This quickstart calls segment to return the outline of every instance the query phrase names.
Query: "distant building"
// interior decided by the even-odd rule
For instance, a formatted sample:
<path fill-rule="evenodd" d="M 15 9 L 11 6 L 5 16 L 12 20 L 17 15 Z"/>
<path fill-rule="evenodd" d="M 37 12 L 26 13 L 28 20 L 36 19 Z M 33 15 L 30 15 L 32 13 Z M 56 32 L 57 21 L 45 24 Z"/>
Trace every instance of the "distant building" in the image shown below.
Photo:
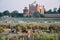
<path fill-rule="evenodd" d="M 38 12 L 42 14 L 44 14 L 44 6 L 42 6 L 34 2 L 35 3 L 29 4 L 29 13 L 31 14 L 37 11 Z"/>
<path fill-rule="evenodd" d="M 42 6 L 36 3 L 36 1 L 31 4 L 29 4 L 29 10 L 26 6 L 23 10 L 24 16 L 28 16 L 33 14 L 34 12 L 38 12 L 42 14 L 44 14 L 44 6 Z"/>
<path fill-rule="evenodd" d="M 35 6 L 31 4 L 29 4 L 29 14 L 31 14 L 35 12 L 36 10 Z"/>
<path fill-rule="evenodd" d="M 23 10 L 24 15 L 23 13 L 24 17 L 29 16 L 29 10 L 26 6 Z"/>

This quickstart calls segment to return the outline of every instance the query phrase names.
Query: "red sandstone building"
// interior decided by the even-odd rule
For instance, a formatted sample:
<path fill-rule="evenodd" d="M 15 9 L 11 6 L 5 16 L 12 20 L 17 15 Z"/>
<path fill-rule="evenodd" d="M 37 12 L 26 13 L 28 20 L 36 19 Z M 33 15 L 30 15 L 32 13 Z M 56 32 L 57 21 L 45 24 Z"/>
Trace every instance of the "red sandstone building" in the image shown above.
<path fill-rule="evenodd" d="M 24 16 L 28 16 L 32 14 L 37 11 L 38 12 L 42 14 L 44 14 L 44 6 L 42 6 L 34 2 L 31 4 L 29 4 L 29 8 L 28 10 L 26 6 L 23 11 L 24 15 Z"/>

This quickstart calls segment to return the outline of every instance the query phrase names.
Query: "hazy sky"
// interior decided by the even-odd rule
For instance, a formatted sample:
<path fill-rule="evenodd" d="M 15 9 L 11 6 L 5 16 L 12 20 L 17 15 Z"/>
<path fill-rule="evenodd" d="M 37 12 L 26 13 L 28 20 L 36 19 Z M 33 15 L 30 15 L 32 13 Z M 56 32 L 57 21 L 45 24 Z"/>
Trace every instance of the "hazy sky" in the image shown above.
<path fill-rule="evenodd" d="M 34 2 L 35 0 L 0 0 L 0 12 L 2 12 L 6 10 L 9 10 L 10 12 L 14 10 L 18 10 L 19 12 L 23 12 L 23 9 L 26 5 L 28 8 L 29 4 L 30 4 Z M 37 2 L 38 4 L 43 5 L 44 5 L 45 9 L 47 10 L 55 8 L 58 8 L 60 4 L 60 0 L 36 0 Z"/>

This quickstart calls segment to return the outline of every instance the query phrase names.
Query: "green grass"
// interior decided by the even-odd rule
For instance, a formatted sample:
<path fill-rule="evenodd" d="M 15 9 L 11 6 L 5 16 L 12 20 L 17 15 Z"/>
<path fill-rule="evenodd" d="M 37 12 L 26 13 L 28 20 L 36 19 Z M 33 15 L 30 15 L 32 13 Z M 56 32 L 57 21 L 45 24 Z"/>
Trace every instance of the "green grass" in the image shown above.
<path fill-rule="evenodd" d="M 0 35 L 0 40 L 5 40 L 6 36 L 7 35 L 1 34 Z"/>
<path fill-rule="evenodd" d="M 35 40 L 49 40 L 53 39 L 54 40 L 58 40 L 58 34 L 54 33 L 50 33 L 48 34 L 44 34 Z"/>
<path fill-rule="evenodd" d="M 45 33 L 47 34 L 44 33 L 43 35 L 35 39 L 36 40 L 49 40 L 53 39 L 54 40 L 58 40 L 58 34 L 56 33 Z M 6 35 L 2 34 L 0 34 L 0 40 L 5 40 Z M 19 37 L 16 37 L 16 40 L 19 40 L 17 38 Z M 20 40 L 24 40 L 22 37 Z"/>
<path fill-rule="evenodd" d="M 10 20 L 19 20 L 28 21 L 32 21 L 30 22 L 34 21 L 33 22 L 45 21 L 50 21 L 48 20 L 56 21 L 60 21 L 60 18 L 10 18 Z M 4 20 L 5 19 L 0 19 L 0 20 Z"/>

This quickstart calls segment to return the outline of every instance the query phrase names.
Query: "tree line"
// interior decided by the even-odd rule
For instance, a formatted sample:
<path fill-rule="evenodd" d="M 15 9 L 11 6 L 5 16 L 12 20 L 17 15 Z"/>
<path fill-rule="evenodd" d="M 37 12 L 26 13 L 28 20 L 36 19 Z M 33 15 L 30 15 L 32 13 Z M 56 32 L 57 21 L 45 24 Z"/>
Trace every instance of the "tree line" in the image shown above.
<path fill-rule="evenodd" d="M 5 12 L 0 12 L 0 17 L 4 16 L 15 17 L 24 17 L 24 13 L 20 13 L 16 10 L 15 10 L 11 12 L 10 12 L 7 10 L 3 11 Z M 47 12 L 46 9 L 44 14 L 60 14 L 60 6 L 57 11 L 57 8 L 54 8 L 53 12 L 52 9 L 49 9 Z M 39 13 L 40 12 L 35 12 L 35 14 L 34 12 L 32 16 L 25 16 L 28 17 L 38 17 L 36 18 L 40 17 L 44 17 L 44 15 Z"/>
<path fill-rule="evenodd" d="M 3 11 L 5 12 L 0 12 L 0 17 L 4 16 L 15 17 L 23 17 L 23 14 L 18 12 L 17 10 L 11 12 L 11 13 L 7 10 Z"/>
<path fill-rule="evenodd" d="M 4 16 L 15 17 L 16 18 L 17 17 L 21 18 L 19 17 L 23 18 L 22 17 L 26 18 L 26 17 L 30 18 L 33 17 L 37 18 L 40 17 L 44 17 L 44 15 L 38 12 L 34 12 L 33 14 L 28 16 L 29 15 L 25 16 L 24 17 L 25 14 L 24 13 L 20 13 L 16 10 L 11 12 L 11 13 L 7 10 L 3 11 L 5 12 L 0 12 L 0 17 Z"/>
<path fill-rule="evenodd" d="M 54 8 L 52 12 L 52 9 L 50 9 L 47 11 L 44 12 L 47 14 L 60 14 L 60 6 L 57 11 L 57 8 Z"/>

